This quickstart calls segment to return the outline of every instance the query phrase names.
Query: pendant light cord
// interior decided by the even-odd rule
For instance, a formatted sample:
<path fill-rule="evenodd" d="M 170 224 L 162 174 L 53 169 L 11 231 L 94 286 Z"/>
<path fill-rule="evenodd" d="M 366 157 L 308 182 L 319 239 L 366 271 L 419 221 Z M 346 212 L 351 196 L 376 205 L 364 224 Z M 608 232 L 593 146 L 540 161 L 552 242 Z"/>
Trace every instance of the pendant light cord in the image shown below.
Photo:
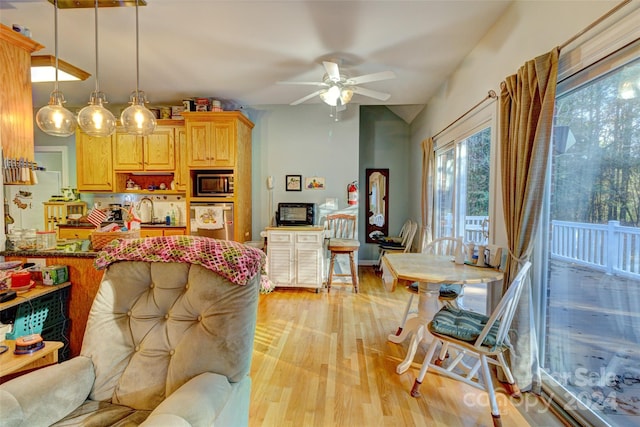
<path fill-rule="evenodd" d="M 98 0 L 95 0 L 95 39 L 96 65 L 96 69 L 95 88 L 95 92 L 98 93 L 99 91 L 99 75 L 98 42 Z"/>
<path fill-rule="evenodd" d="M 136 97 L 139 98 L 139 33 L 138 12 L 138 5 L 139 1 L 137 0 L 136 1 Z"/>
<path fill-rule="evenodd" d="M 59 79 L 58 72 L 59 68 L 58 57 L 58 0 L 54 0 L 54 39 L 55 61 L 55 79 L 54 90 L 57 94 L 58 90 L 58 77 Z"/>

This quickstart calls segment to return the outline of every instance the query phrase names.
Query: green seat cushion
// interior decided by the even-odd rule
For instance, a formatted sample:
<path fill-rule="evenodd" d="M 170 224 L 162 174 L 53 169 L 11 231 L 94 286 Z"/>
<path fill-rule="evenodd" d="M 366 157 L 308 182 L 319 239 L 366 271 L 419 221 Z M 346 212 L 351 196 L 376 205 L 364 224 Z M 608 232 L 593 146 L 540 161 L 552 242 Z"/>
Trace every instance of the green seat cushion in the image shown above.
<path fill-rule="evenodd" d="M 439 298 L 451 300 L 459 297 L 462 291 L 462 285 L 456 284 L 441 284 L 439 292 Z"/>
<path fill-rule="evenodd" d="M 430 325 L 433 331 L 439 334 L 449 336 L 464 341 L 473 343 L 479 336 L 489 319 L 487 316 L 467 310 L 460 309 L 446 305 L 435 315 Z M 483 341 L 483 345 L 493 347 L 496 345 L 496 337 L 500 322 L 496 322 L 491 329 Z"/>
<path fill-rule="evenodd" d="M 452 284 L 441 284 L 439 292 L 439 298 L 451 300 L 459 297 L 462 291 L 462 285 Z M 417 293 L 419 292 L 419 282 L 412 282 L 407 288 L 410 292 Z"/>

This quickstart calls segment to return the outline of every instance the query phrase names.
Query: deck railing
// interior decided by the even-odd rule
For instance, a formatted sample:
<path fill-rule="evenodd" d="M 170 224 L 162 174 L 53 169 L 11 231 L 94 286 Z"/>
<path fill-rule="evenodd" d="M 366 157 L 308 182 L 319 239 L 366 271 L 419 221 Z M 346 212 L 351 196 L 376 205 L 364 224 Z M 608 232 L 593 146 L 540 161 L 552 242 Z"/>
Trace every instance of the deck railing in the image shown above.
<path fill-rule="evenodd" d="M 634 227 L 620 226 L 619 221 L 610 221 L 606 224 L 595 224 L 560 221 L 552 221 L 551 258 L 572 262 L 590 267 L 611 274 L 615 274 L 636 279 L 640 278 L 640 228 Z"/>

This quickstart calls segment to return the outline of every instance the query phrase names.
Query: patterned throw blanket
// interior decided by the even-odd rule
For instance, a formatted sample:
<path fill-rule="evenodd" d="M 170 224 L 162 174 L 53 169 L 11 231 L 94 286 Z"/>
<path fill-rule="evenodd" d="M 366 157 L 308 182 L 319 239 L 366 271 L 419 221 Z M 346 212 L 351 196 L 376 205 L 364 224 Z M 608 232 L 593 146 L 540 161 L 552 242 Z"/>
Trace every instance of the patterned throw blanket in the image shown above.
<path fill-rule="evenodd" d="M 109 243 L 98 253 L 94 263 L 96 270 L 104 269 L 109 265 L 118 261 L 169 262 L 182 262 L 200 265 L 224 277 L 235 284 L 246 285 L 256 274 L 261 273 L 261 291 L 265 293 L 271 290 L 272 286 L 266 275 L 266 256 L 261 250 L 232 241 L 220 240 L 198 236 L 163 236 L 157 237 L 130 239 L 117 239 Z"/>

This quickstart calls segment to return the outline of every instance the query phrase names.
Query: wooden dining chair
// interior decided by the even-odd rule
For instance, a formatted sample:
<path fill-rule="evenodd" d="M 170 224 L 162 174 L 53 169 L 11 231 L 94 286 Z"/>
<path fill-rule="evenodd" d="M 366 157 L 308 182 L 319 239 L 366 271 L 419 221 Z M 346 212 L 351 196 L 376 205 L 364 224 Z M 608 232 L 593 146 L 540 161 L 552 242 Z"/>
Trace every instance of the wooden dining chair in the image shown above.
<path fill-rule="evenodd" d="M 330 253 L 330 257 L 329 274 L 327 282 L 327 291 L 330 291 L 332 282 L 334 276 L 350 276 L 355 294 L 358 292 L 358 275 L 354 257 L 355 252 L 359 250 L 360 242 L 355 237 L 357 224 L 355 215 L 345 214 L 329 214 L 326 218 L 326 227 L 329 237 L 327 248 Z M 335 261 L 336 255 L 349 255 L 350 273 L 334 273 Z"/>
<path fill-rule="evenodd" d="M 413 221 L 411 219 L 407 219 L 401 228 L 397 236 L 384 236 L 379 242 L 379 247 L 383 245 L 391 246 L 392 245 L 400 246 L 406 238 L 410 230 Z M 383 250 L 379 249 L 379 255 L 376 263 L 374 266 L 374 270 L 379 273 L 381 272 L 381 267 L 382 257 L 384 253 Z"/>
<path fill-rule="evenodd" d="M 434 338 L 427 352 L 421 368 L 410 393 L 414 397 L 421 397 L 419 389 L 429 369 L 487 392 L 489 397 L 494 426 L 502 426 L 491 374 L 489 367 L 490 363 L 500 367 L 504 373 L 508 383 L 516 388 L 514 379 L 503 353 L 511 347 L 508 338 L 508 334 L 531 264 L 527 261 L 521 268 L 497 306 L 489 317 L 475 312 L 446 305 L 436 314 L 428 325 L 428 329 Z M 475 364 L 470 367 L 466 366 L 458 371 L 455 366 L 462 363 L 466 355 L 475 358 Z M 445 367 L 442 357 L 449 350 L 455 350 L 457 354 Z M 442 351 L 435 362 L 431 362 L 438 345 L 442 345 Z M 482 378 L 475 378 L 479 370 Z"/>
<path fill-rule="evenodd" d="M 397 243 L 383 243 L 379 244 L 380 261 L 385 254 L 398 253 L 405 253 L 410 252 L 412 247 L 413 241 L 417 231 L 418 223 L 409 219 L 409 223 L 405 231 L 399 244 Z"/>

